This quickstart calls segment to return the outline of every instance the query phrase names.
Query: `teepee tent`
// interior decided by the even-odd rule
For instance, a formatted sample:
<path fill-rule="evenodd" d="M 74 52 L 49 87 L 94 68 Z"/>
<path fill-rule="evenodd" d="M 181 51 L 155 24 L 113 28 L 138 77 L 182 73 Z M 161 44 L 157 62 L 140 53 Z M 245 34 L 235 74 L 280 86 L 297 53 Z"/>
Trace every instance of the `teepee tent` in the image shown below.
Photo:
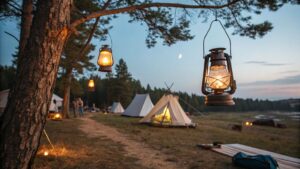
<path fill-rule="evenodd" d="M 122 115 L 136 117 L 143 117 L 148 114 L 153 107 L 153 104 L 150 98 L 149 94 L 136 94 L 136 95 L 133 100 L 130 104 L 126 109 Z"/>
<path fill-rule="evenodd" d="M 1 91 L 0 92 L 0 112 L 3 112 L 5 107 L 6 107 L 8 97 L 9 91 L 9 89 Z M 54 107 L 53 99 L 54 100 L 56 100 L 56 105 L 57 107 L 61 107 L 62 105 L 63 99 L 55 94 L 53 93 L 51 101 L 50 110 L 53 106 Z"/>
<path fill-rule="evenodd" d="M 140 123 L 149 123 L 154 125 L 165 126 L 194 126 L 194 125 L 191 120 L 185 113 L 180 105 L 178 101 L 178 97 L 176 97 L 170 94 L 166 95 L 164 95 L 156 104 L 150 112 L 145 117 L 140 120 Z"/>
<path fill-rule="evenodd" d="M 123 113 L 124 111 L 123 107 L 120 102 L 114 102 L 111 107 L 111 112 L 114 113 Z"/>

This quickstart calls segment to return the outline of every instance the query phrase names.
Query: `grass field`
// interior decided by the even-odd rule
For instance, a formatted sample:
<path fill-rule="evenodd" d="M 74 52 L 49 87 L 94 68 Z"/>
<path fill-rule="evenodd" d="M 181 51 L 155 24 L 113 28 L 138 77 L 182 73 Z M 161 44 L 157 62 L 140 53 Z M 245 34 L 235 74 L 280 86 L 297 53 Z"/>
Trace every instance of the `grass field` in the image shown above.
<path fill-rule="evenodd" d="M 92 119 L 102 123 L 116 128 L 121 132 L 127 135 L 132 139 L 146 144 L 152 148 L 163 152 L 170 157 L 167 161 L 171 161 L 184 168 L 194 169 L 199 168 L 209 169 L 218 168 L 234 168 L 231 163 L 231 158 L 216 153 L 211 151 L 199 149 L 196 145 L 202 143 L 211 143 L 214 141 L 219 141 L 225 143 L 238 143 L 247 145 L 295 157 L 300 157 L 300 125 L 299 121 L 293 121 L 282 115 L 275 115 L 279 118 L 289 127 L 285 129 L 281 129 L 269 127 L 255 126 L 243 128 L 242 132 L 233 131 L 229 129 L 228 125 L 233 124 L 239 124 L 244 120 L 252 117 L 258 113 L 208 113 L 208 115 L 202 116 L 192 117 L 193 121 L 199 124 L 196 129 L 188 128 L 164 128 L 152 127 L 145 125 L 140 125 L 137 118 L 130 118 L 114 115 L 97 113 Z M 57 156 L 46 156 L 38 155 L 33 168 L 132 168 L 142 168 L 136 163 L 137 159 L 127 157 L 123 147 L 124 146 L 106 138 L 88 138 L 77 129 L 81 122 L 78 118 L 59 122 L 48 121 L 46 127 L 48 133 L 56 147 L 64 152 L 59 152 Z M 46 141 L 43 135 L 40 154 L 45 147 L 51 148 Z"/>
<path fill-rule="evenodd" d="M 97 169 L 138 169 L 142 167 L 135 163 L 136 159 L 125 156 L 123 146 L 110 140 L 106 138 L 89 138 L 84 135 L 78 128 L 81 122 L 80 120 L 76 119 L 69 119 L 71 120 L 55 121 L 47 121 L 46 128 L 45 128 L 55 148 L 55 152 L 51 152 L 51 146 L 47 141 L 45 135 L 42 135 L 40 148 L 34 164 L 33 168 L 38 169 Z M 47 156 L 43 156 L 44 150 L 49 150 L 50 154 Z"/>

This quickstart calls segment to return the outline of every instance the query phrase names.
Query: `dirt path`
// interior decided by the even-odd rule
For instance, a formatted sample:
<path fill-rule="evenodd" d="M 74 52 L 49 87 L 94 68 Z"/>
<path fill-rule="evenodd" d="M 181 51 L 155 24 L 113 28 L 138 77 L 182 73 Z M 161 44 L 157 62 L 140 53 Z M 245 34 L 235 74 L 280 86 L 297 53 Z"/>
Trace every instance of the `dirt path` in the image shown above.
<path fill-rule="evenodd" d="M 125 150 L 128 154 L 126 154 L 130 156 L 139 159 L 138 162 L 142 165 L 148 168 L 159 169 L 177 169 L 182 168 L 177 166 L 173 163 L 165 160 L 169 158 L 166 155 L 159 151 L 150 148 L 145 145 L 145 144 L 129 139 L 125 134 L 121 133 L 114 128 L 100 123 L 93 120 L 88 117 L 85 117 L 80 119 L 84 122 L 79 128 L 80 130 L 87 134 L 88 137 L 95 137 L 104 136 L 110 139 L 123 145 Z"/>

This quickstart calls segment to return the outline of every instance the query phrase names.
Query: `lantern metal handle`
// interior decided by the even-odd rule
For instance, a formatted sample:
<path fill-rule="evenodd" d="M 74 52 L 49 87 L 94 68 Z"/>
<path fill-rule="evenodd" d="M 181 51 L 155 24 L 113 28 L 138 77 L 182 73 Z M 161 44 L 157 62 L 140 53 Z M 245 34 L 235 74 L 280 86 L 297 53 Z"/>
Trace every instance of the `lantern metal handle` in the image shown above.
<path fill-rule="evenodd" d="M 113 46 L 113 44 L 112 39 L 110 33 L 108 31 L 107 33 L 110 39 L 111 45 L 111 50 Z"/>
<path fill-rule="evenodd" d="M 110 40 L 110 44 L 111 48 L 110 46 L 111 50 L 113 46 L 113 42 L 110 34 L 108 30 L 107 33 L 107 34 Z M 101 25 L 100 28 L 101 30 Z M 103 30 L 105 29 L 104 27 Z M 100 41 L 101 41 L 101 40 L 100 39 Z M 100 49 L 101 51 L 101 48 Z"/>
<path fill-rule="evenodd" d="M 232 56 L 231 49 L 231 40 L 225 28 L 221 22 L 221 21 L 217 19 L 217 14 L 215 20 L 213 20 L 210 24 L 209 28 L 204 37 L 203 42 L 203 57 L 205 57 L 205 40 L 211 28 L 213 23 L 216 22 L 218 22 L 220 24 L 229 40 L 230 48 L 230 57 Z"/>

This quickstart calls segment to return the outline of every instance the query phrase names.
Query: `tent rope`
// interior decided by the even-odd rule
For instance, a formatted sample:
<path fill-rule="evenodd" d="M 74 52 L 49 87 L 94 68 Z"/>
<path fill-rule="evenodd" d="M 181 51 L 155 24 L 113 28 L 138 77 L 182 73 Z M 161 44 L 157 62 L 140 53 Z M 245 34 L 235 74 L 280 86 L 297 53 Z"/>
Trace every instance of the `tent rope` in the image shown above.
<path fill-rule="evenodd" d="M 53 150 L 54 148 L 53 144 L 52 144 L 50 139 L 45 129 L 43 131 L 49 143 L 52 147 Z"/>
<path fill-rule="evenodd" d="M 180 100 L 184 102 L 182 103 L 184 103 L 191 108 L 196 111 L 196 113 L 200 114 L 201 115 L 206 115 L 202 113 L 201 114 L 199 110 L 190 104 L 188 103 L 184 100 L 179 97 Z"/>
<path fill-rule="evenodd" d="M 190 104 L 188 103 L 184 100 L 179 97 L 178 97 L 182 102 L 183 100 L 183 102 L 194 110 L 196 110 L 196 114 L 197 113 L 201 115 L 205 115 L 203 113 L 199 113 L 201 112 L 196 108 Z M 174 82 L 169 86 L 165 81 L 165 84 L 167 88 L 167 92 L 172 94 L 171 89 L 174 84 Z"/>

